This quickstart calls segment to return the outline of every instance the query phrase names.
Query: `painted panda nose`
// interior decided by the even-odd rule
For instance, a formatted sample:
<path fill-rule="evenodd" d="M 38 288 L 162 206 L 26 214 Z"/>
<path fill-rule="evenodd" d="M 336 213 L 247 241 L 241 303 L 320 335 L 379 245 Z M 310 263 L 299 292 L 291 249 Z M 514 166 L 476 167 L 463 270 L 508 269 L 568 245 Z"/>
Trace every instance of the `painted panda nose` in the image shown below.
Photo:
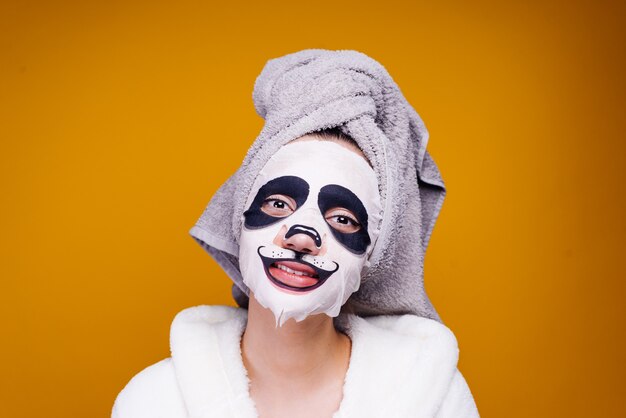
<path fill-rule="evenodd" d="M 314 255 L 318 254 L 322 246 L 321 236 L 316 229 L 305 225 L 295 224 L 289 228 L 289 229 L 285 234 L 283 242 L 284 246 L 295 251 L 308 254 Z"/>

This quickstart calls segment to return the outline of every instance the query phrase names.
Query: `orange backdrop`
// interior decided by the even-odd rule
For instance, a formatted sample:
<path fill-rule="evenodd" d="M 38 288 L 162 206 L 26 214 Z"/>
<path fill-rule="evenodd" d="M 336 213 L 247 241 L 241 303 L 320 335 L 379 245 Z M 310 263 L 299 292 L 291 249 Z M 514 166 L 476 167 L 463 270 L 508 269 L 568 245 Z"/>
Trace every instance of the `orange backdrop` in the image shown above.
<path fill-rule="evenodd" d="M 250 100 L 254 81 L 267 59 L 306 48 L 357 49 L 380 61 L 388 69 L 431 132 L 429 149 L 442 171 L 449 192 L 433 234 L 426 262 L 426 288 L 446 324 L 457 334 L 461 367 L 483 417 L 625 416 L 624 350 L 625 158 L 625 2 L 540 1 L 412 2 L 325 1 L 281 4 L 274 1 L 239 3 L 128 1 L 7 1 L 0 5 L 0 223 L 1 331 L 0 415 L 4 417 L 108 417 L 115 396 L 135 373 L 168 355 L 169 324 L 179 310 L 196 304 L 231 304 L 229 279 L 187 233 L 216 189 L 241 163 L 244 153 L 263 125 Z"/>

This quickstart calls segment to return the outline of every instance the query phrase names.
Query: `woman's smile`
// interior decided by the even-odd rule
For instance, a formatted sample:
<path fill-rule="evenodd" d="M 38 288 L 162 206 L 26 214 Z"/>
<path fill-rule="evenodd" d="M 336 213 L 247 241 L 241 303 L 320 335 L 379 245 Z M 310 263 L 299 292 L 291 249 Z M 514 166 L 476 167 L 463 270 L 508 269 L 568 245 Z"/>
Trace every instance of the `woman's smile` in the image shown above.
<path fill-rule="evenodd" d="M 319 279 L 314 269 L 302 263 L 291 261 L 282 261 L 273 263 L 269 268 L 269 273 L 277 280 L 291 287 L 302 288 L 308 287 L 316 284 Z"/>

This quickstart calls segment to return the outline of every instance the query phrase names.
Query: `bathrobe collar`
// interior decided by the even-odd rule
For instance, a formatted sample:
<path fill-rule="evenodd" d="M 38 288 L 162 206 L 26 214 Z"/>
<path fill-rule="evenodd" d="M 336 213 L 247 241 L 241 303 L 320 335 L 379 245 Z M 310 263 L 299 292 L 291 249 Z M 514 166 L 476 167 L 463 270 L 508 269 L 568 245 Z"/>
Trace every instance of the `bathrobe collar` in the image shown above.
<path fill-rule="evenodd" d="M 348 314 L 341 314 L 336 323 L 352 340 L 352 352 L 344 386 L 343 400 L 333 418 L 380 416 L 433 416 L 445 396 L 457 366 L 458 350 L 456 339 L 450 330 L 437 321 L 412 315 L 371 317 L 363 318 Z M 254 404 L 249 395 L 249 380 L 241 358 L 240 342 L 247 320 L 246 309 L 223 306 L 198 306 L 183 310 L 174 319 L 171 329 L 170 342 L 173 362 L 179 386 L 190 416 L 196 418 L 212 416 L 250 418 L 258 417 Z"/>

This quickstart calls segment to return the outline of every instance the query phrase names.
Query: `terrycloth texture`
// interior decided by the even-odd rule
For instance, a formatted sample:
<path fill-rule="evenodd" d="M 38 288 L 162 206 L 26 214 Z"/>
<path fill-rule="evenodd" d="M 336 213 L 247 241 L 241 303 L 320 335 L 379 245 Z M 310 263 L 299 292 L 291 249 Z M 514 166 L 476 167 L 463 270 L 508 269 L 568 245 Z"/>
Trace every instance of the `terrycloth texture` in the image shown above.
<path fill-rule="evenodd" d="M 479 417 L 471 392 L 457 367 L 458 349 L 455 337 L 449 329 L 436 321 L 411 315 L 362 318 L 349 314 L 342 314 L 337 318 L 338 326 L 352 339 L 352 352 L 343 390 L 343 399 L 333 418 L 402 418 L 411 417 L 462 418 Z M 172 357 L 150 366 L 135 376 L 118 396 L 113 408 L 112 418 L 197 418 L 220 417 L 257 418 L 257 414 L 254 403 L 249 394 L 249 381 L 241 358 L 240 341 L 246 322 L 246 310 L 222 306 L 200 306 L 187 309 L 178 314 L 172 325 L 170 338 Z"/>
<path fill-rule="evenodd" d="M 370 267 L 365 271 L 361 287 L 349 300 L 355 313 L 362 316 L 411 313 L 436 320 L 440 319 L 424 290 L 423 281 L 424 253 L 445 195 L 445 187 L 436 165 L 426 150 L 428 132 L 419 116 L 406 100 L 392 78 L 381 64 L 360 52 L 345 50 L 336 51 L 313 49 L 294 53 L 268 61 L 255 83 L 253 97 L 257 113 L 265 119 L 265 125 L 249 150 L 241 167 L 215 194 L 190 233 L 216 260 L 234 281 L 233 294 L 240 306 L 246 306 L 249 290 L 243 283 L 238 264 L 238 244 L 245 203 L 256 176 L 271 156 L 284 144 L 308 133 L 327 128 L 337 127 L 356 140 L 372 164 L 376 173 L 382 198 L 383 218 L 379 238 L 370 257 Z"/>

